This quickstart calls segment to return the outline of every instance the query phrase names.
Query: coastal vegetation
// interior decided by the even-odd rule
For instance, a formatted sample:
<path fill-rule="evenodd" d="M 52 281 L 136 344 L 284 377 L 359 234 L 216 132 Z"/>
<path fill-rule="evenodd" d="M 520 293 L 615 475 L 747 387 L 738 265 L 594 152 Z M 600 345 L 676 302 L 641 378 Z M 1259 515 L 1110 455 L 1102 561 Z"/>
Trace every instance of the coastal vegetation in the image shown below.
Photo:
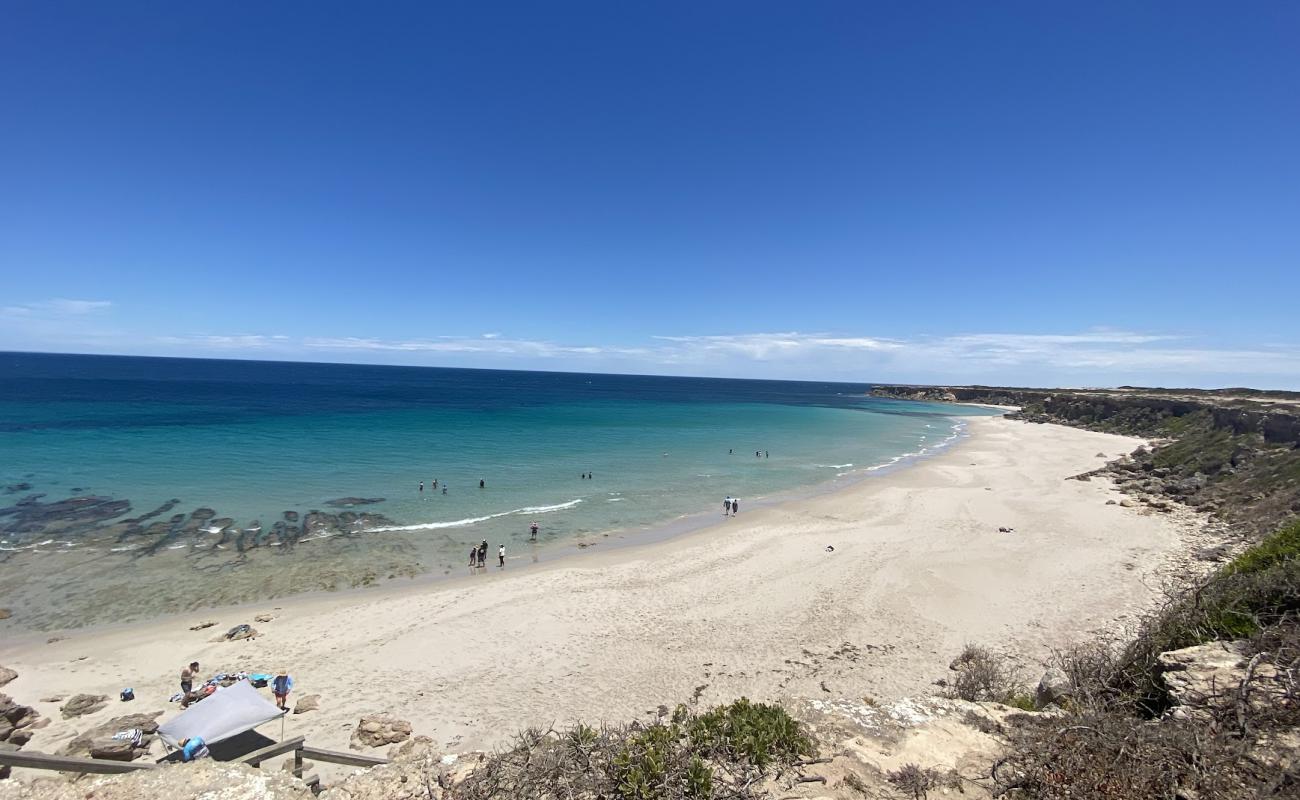
<path fill-rule="evenodd" d="M 1077 647 L 1059 657 L 1059 667 L 1069 679 L 1061 716 L 1020 715 L 1009 729 L 1009 753 L 990 770 L 995 794 L 1052 800 L 1069 797 L 1121 797 L 1136 800 L 1175 797 L 1235 798 L 1294 797 L 1300 790 L 1300 765 L 1294 758 L 1300 722 L 1300 521 L 1295 521 L 1229 562 L 1207 579 L 1182 590 L 1140 624 L 1131 642 L 1117 644 L 1098 642 Z M 1191 692 L 1170 677 L 1181 665 L 1171 655 L 1210 642 L 1228 654 L 1228 668 L 1219 670 L 1205 687 Z"/>
<path fill-rule="evenodd" d="M 700 713 L 681 704 L 671 711 L 663 706 L 654 722 L 596 728 L 579 723 L 562 731 L 531 729 L 519 733 L 513 746 L 490 756 L 454 789 L 453 797 L 464 800 L 512 797 L 543 798 L 618 798 L 622 800 L 711 800 L 715 798 L 764 798 L 755 786 L 773 770 L 799 765 L 801 757 L 815 753 L 815 745 L 803 726 L 779 705 L 755 703 L 744 698 Z"/>

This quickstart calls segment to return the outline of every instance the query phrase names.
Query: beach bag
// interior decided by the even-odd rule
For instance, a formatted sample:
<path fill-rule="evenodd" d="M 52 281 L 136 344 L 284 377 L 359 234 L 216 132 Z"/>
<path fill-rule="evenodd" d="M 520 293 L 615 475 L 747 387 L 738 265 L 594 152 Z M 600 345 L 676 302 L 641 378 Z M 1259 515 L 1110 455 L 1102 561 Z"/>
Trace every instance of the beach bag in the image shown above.
<path fill-rule="evenodd" d="M 120 700 L 123 702 L 134 700 L 134 693 L 133 688 L 124 688 L 120 694 Z"/>

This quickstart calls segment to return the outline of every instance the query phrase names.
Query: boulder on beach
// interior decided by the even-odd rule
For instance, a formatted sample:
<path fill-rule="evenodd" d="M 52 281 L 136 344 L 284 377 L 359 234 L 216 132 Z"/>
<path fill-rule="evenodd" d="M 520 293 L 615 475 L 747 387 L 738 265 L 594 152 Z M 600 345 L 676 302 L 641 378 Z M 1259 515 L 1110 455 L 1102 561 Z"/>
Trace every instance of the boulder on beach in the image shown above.
<path fill-rule="evenodd" d="M 115 717 L 83 733 L 79 734 L 60 751 L 62 755 L 129 761 L 139 757 L 147 752 L 152 735 L 156 733 L 158 726 L 157 718 L 164 713 L 160 710 L 155 712 L 133 714 Z M 138 743 L 127 739 L 113 739 L 115 733 L 137 730 L 142 734 Z"/>
<path fill-rule="evenodd" d="M 17 672 L 11 669 L 1 666 L 0 667 L 0 686 L 4 686 L 13 680 L 18 676 Z"/>
<path fill-rule="evenodd" d="M 104 695 L 77 694 L 70 698 L 60 709 L 64 719 L 68 719 L 97 712 L 107 706 L 108 697 Z"/>
<path fill-rule="evenodd" d="M 292 713 L 296 715 L 318 710 L 321 696 L 318 694 L 314 694 L 304 696 L 298 699 Z"/>
<path fill-rule="evenodd" d="M 386 713 L 364 715 L 360 720 L 351 738 L 350 746 L 354 749 L 365 747 L 379 747 L 404 741 L 411 735 L 412 729 L 411 723 Z"/>
<path fill-rule="evenodd" d="M 257 635 L 257 631 L 248 624 L 241 624 L 232 628 L 223 635 L 223 638 L 228 641 L 234 641 L 253 638 Z"/>
<path fill-rule="evenodd" d="M 34 709 L 18 703 L 6 695 L 0 693 L 0 742 L 13 741 L 16 732 L 25 729 L 43 727 L 41 715 Z M 15 745 L 24 743 L 28 737 L 19 737 L 23 741 L 14 741 Z"/>

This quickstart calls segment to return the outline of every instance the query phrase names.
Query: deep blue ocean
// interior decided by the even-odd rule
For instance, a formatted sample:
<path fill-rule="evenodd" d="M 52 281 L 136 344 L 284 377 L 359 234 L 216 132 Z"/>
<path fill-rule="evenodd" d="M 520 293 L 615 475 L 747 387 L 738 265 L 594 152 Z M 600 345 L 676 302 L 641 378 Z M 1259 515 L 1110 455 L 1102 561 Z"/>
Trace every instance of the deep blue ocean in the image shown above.
<path fill-rule="evenodd" d="M 130 504 L 117 517 L 86 522 L 76 507 L 51 507 L 53 516 L 0 511 L 0 558 L 71 558 L 117 554 L 141 570 L 142 554 L 204 557 L 241 552 L 241 568 L 255 550 L 285 545 L 310 558 L 328 556 L 304 530 L 282 542 L 269 534 L 276 521 L 292 526 L 312 509 L 338 514 L 346 496 L 378 501 L 349 509 L 383 516 L 347 533 L 353 555 L 366 552 L 365 540 L 399 539 L 374 548 L 387 558 L 377 577 L 388 575 L 403 552 L 425 573 L 461 569 L 468 546 L 486 538 L 519 559 L 530 548 L 528 524 L 539 523 L 538 546 L 571 544 L 600 534 L 646 530 L 691 515 L 720 511 L 724 495 L 742 497 L 742 509 L 864 474 L 941 447 L 961 431 L 960 415 L 982 410 L 872 399 L 867 384 L 740 380 L 327 364 L 3 353 L 0 362 L 0 506 L 91 497 Z M 225 536 L 190 515 L 202 507 L 227 530 Z M 165 511 L 132 527 L 112 522 L 136 518 L 162 506 Z M 279 594 L 298 589 L 271 581 L 266 593 Z"/>

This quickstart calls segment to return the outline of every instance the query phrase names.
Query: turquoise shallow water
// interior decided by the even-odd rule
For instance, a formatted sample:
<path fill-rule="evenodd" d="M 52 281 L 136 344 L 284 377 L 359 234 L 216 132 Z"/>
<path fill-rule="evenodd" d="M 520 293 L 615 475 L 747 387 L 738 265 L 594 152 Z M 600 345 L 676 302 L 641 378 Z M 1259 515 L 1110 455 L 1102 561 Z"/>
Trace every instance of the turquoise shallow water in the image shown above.
<path fill-rule="evenodd" d="M 529 522 L 539 522 L 542 543 L 562 543 L 600 532 L 644 528 L 721 507 L 724 495 L 740 496 L 743 509 L 764 498 L 780 497 L 883 467 L 950 442 L 962 424 L 956 414 L 979 410 L 871 399 L 862 385 L 349 366 L 7 354 L 0 356 L 0 480 L 12 502 L 39 493 L 43 503 L 84 495 L 130 501 L 118 521 L 178 500 L 159 520 L 176 519 L 169 533 L 161 522 L 147 533 L 127 532 L 111 518 L 87 525 L 33 527 L 28 518 L 0 513 L 0 557 L 73 554 L 80 548 L 132 556 L 125 568 L 145 569 L 143 552 L 177 551 L 206 557 L 230 549 L 231 541 L 203 538 L 210 525 L 178 535 L 185 515 L 202 506 L 231 521 L 228 530 L 268 530 L 288 512 L 333 511 L 328 502 L 345 496 L 383 500 L 353 509 L 383 515 L 350 538 L 371 542 L 385 554 L 383 573 L 406 554 L 422 573 L 459 568 L 470 545 L 486 538 L 515 552 L 527 542 Z M 314 539 L 304 531 L 291 541 L 247 535 L 238 551 L 292 544 L 301 557 L 327 558 L 331 551 L 311 549 Z M 249 592 L 276 594 L 296 588 L 252 582 Z"/>

